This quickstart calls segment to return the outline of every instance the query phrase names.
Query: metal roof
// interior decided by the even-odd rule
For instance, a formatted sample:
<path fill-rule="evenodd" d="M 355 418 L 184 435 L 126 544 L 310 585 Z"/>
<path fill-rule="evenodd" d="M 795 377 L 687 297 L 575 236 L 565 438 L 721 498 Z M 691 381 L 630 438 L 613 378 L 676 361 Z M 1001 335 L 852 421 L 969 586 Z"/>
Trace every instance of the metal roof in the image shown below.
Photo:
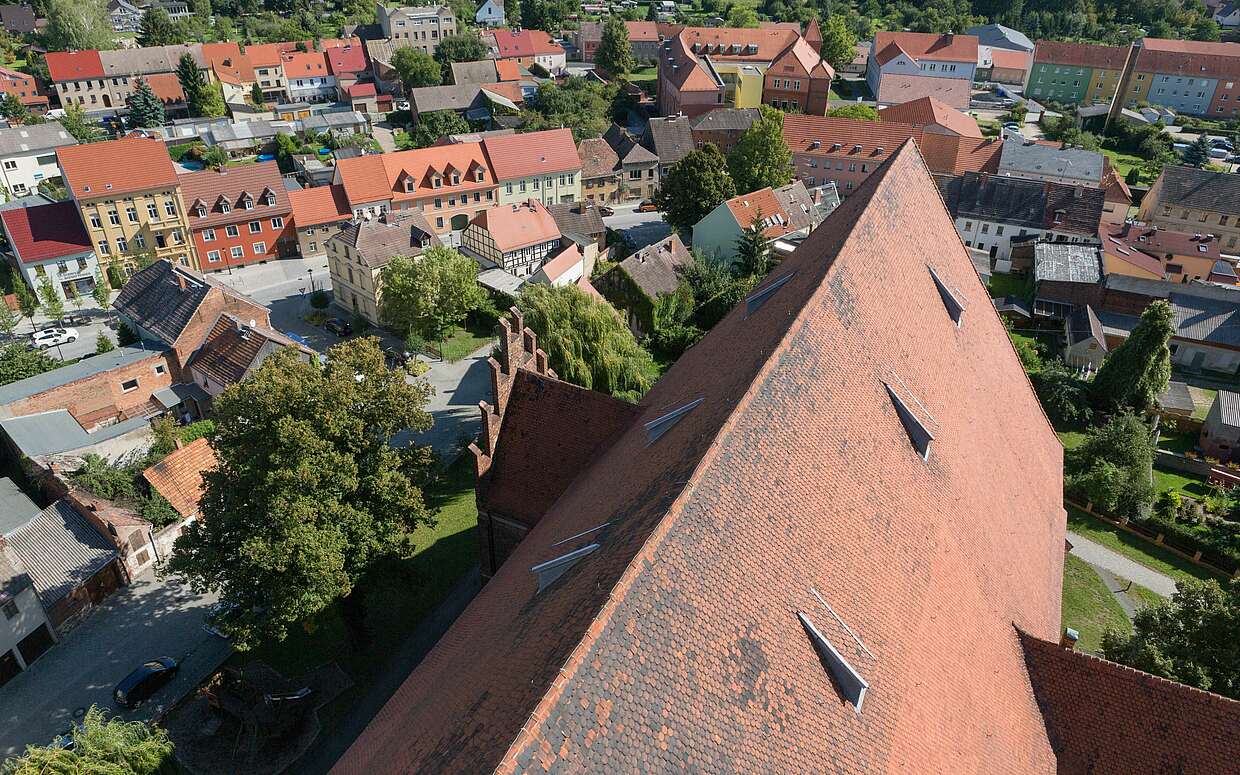
<path fill-rule="evenodd" d="M 2 477 L 0 481 L 0 536 L 5 535 L 27 523 L 39 513 L 39 508 L 9 477 Z"/>
<path fill-rule="evenodd" d="M 53 121 L 42 124 L 14 126 L 0 130 L 0 156 L 7 157 L 38 153 L 65 146 L 77 145 L 77 141 L 57 122 Z"/>
<path fill-rule="evenodd" d="M 4 537 L 25 566 L 45 607 L 51 607 L 74 588 L 83 584 L 117 556 L 117 549 L 66 501 L 61 500 L 44 509 L 30 522 Z"/>
<path fill-rule="evenodd" d="M 1039 242 L 1035 245 L 1034 268 L 1035 281 L 1039 282 L 1044 280 L 1079 283 L 1098 283 L 1102 277 L 1100 252 L 1098 246 L 1080 243 Z"/>
<path fill-rule="evenodd" d="M 477 282 L 484 287 L 491 290 L 502 292 L 514 297 L 524 284 L 524 280 L 500 268 L 491 268 L 481 271 L 477 276 Z"/>
<path fill-rule="evenodd" d="M 75 363 L 5 385 L 0 387 L 0 407 L 8 404 L 80 380 L 134 363 L 163 352 L 163 347 L 130 347 L 119 347 L 110 352 L 85 358 Z"/>
<path fill-rule="evenodd" d="M 1098 152 L 1075 148 L 1061 148 L 1028 141 L 1020 142 L 1009 141 L 1003 143 L 999 163 L 999 174 L 1014 172 L 1042 176 L 1048 175 L 1076 180 L 1086 183 L 1101 183 L 1103 168 L 1103 155 Z"/>
<path fill-rule="evenodd" d="M 66 409 L 58 409 L 51 411 L 0 420 L 0 427 L 23 455 L 30 457 L 74 451 L 118 437 L 147 426 L 148 419 L 137 417 L 104 427 L 92 433 L 85 430 Z"/>
<path fill-rule="evenodd" d="M 1220 390 L 1217 394 L 1215 400 L 1219 408 L 1220 419 L 1223 424 L 1233 427 L 1240 427 L 1240 394 L 1230 391 Z"/>

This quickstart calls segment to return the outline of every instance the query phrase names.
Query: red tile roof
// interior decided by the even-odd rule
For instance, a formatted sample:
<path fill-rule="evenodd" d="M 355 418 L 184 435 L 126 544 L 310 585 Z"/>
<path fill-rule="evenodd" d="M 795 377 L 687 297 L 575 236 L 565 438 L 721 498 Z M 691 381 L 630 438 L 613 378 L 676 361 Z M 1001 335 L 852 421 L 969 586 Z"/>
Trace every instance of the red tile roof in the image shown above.
<path fill-rule="evenodd" d="M 893 32 L 881 31 L 875 34 L 874 50 L 880 52 L 880 57 L 884 54 L 886 49 L 893 44 L 915 60 L 977 63 L 978 39 L 975 35 L 908 32 Z"/>
<path fill-rule="evenodd" d="M 556 43 L 549 34 L 541 30 L 526 30 L 515 31 L 504 29 L 496 29 L 486 34 L 494 38 L 498 52 L 497 57 L 502 58 L 530 57 L 540 55 L 564 54 L 563 48 Z"/>
<path fill-rule="evenodd" d="M 286 78 L 297 78 L 325 76 L 328 74 L 326 56 L 318 52 L 292 52 L 283 54 L 281 58 L 282 65 Z"/>
<path fill-rule="evenodd" d="M 1143 41 L 1143 45 L 1137 56 L 1136 71 L 1201 78 L 1240 77 L 1240 47 L 1233 43 L 1159 39 L 1148 38 Z"/>
<path fill-rule="evenodd" d="M 497 182 L 546 174 L 553 174 L 582 169 L 582 162 L 573 141 L 572 130 L 565 128 L 516 134 L 488 137 L 483 142 L 486 154 L 490 158 Z"/>
<path fill-rule="evenodd" d="M 335 774 L 407 772 L 609 772 L 619 766 L 651 772 L 946 772 L 995 766 L 1014 772 L 1054 772 L 1055 763 L 1012 623 L 1047 639 L 1059 632 L 1063 554 L 1062 449 L 1044 416 L 980 279 L 913 144 L 906 144 L 774 271 L 788 280 L 756 310 L 735 309 L 682 357 L 638 404 L 639 416 L 566 489 L 333 769 Z M 796 615 L 805 612 L 870 683 L 862 713 L 846 701 Z M 934 428 L 928 463 L 913 448 L 883 383 L 895 385 Z M 540 593 L 532 567 L 593 543 L 595 550 Z M 926 266 L 932 266 L 967 308 L 961 329 L 953 323 Z M 644 425 L 694 401 L 700 402 L 653 443 Z M 865 653 L 826 610 L 821 596 L 870 650 Z M 565 433 L 591 433 L 585 421 L 565 424 Z"/>
<path fill-rule="evenodd" d="M 224 168 L 219 171 L 208 169 L 181 175 L 182 196 L 187 210 L 187 219 L 192 230 L 234 223 L 239 223 L 289 214 L 292 210 L 279 168 L 275 160 Z M 241 202 L 247 193 L 252 200 L 253 208 L 246 210 Z M 266 205 L 263 200 L 266 192 L 274 193 L 274 205 Z M 195 212 L 199 204 L 206 209 L 206 215 L 201 217 Z M 223 210 L 222 201 L 228 204 L 228 213 Z"/>
<path fill-rule="evenodd" d="M 144 470 L 143 475 L 151 486 L 171 504 L 182 517 L 189 517 L 197 514 L 203 491 L 203 473 L 216 467 L 217 459 L 207 439 L 199 438 L 172 452 L 163 459 Z"/>
<path fill-rule="evenodd" d="M 321 225 L 350 219 L 353 214 L 343 187 L 337 184 L 326 186 L 320 186 L 288 192 L 294 225 L 298 228 Z"/>
<path fill-rule="evenodd" d="M 374 83 L 356 83 L 349 86 L 348 91 L 349 96 L 355 98 L 373 96 L 377 96 L 377 90 Z"/>
<path fill-rule="evenodd" d="M 1036 43 L 1033 58 L 1034 63 L 1052 64 L 1110 70 L 1122 70 L 1129 50 L 1128 47 L 1107 46 L 1079 43 L 1040 40 Z"/>
<path fill-rule="evenodd" d="M 1031 52 L 995 48 L 991 49 L 991 62 L 993 68 L 1027 71 L 1030 67 L 1031 61 Z"/>
<path fill-rule="evenodd" d="M 937 124 L 963 137 L 982 138 L 982 133 L 975 120 L 970 116 L 949 106 L 933 96 L 927 96 L 886 108 L 879 112 L 881 120 L 921 126 Z"/>
<path fill-rule="evenodd" d="M 376 155 L 369 155 L 342 160 L 337 163 L 337 181 L 342 184 L 351 205 L 388 200 L 402 202 L 424 198 L 430 195 L 447 197 L 461 192 L 470 192 L 494 187 L 493 172 L 480 142 L 468 142 Z M 434 175 L 441 176 L 442 184 L 437 190 L 432 184 Z M 450 178 L 453 171 L 460 176 L 459 184 L 453 185 Z M 407 178 L 412 181 L 413 191 L 405 191 L 404 184 Z M 484 180 L 478 181 L 475 175 L 481 169 Z"/>
<path fill-rule="evenodd" d="M 490 234 L 498 250 L 508 252 L 558 239 L 561 233 L 555 219 L 538 200 L 530 200 L 524 203 L 499 205 L 482 210 L 470 221 Z"/>
<path fill-rule="evenodd" d="M 495 66 L 497 77 L 500 82 L 519 81 L 522 77 L 519 64 L 511 60 L 495 60 Z"/>
<path fill-rule="evenodd" d="M 627 30 L 630 42 L 657 42 L 659 38 L 658 28 L 656 22 L 646 21 L 625 21 L 624 23 Z"/>
<path fill-rule="evenodd" d="M 1240 702 L 1179 684 L 1072 650 L 1022 632 L 1020 638 L 1025 654 L 1031 683 L 1062 773 L 1091 773 L 1095 775 L 1127 775 L 1131 773 L 1233 773 L 1240 758 Z"/>
<path fill-rule="evenodd" d="M 280 65 L 282 54 L 296 51 L 297 43 L 293 42 L 282 42 L 280 43 L 254 44 L 245 46 L 245 56 L 253 67 L 275 67 Z"/>
<path fill-rule="evenodd" d="M 57 148 L 57 154 L 59 165 L 72 195 L 80 199 L 93 199 L 177 185 L 177 175 L 164 143 L 160 140 L 132 136 L 116 140 Z"/>
<path fill-rule="evenodd" d="M 98 51 L 94 50 L 75 52 L 48 52 L 46 55 L 49 77 L 53 83 L 87 79 L 101 79 L 105 77 L 103 66 Z"/>
<path fill-rule="evenodd" d="M 232 42 L 222 43 L 203 43 L 203 55 L 219 78 L 235 84 L 252 83 L 255 79 L 253 68 L 249 59 L 241 53 L 239 44 Z"/>
<path fill-rule="evenodd" d="M 29 264 L 90 252 L 93 247 L 75 202 L 65 201 L 39 206 L 7 210 L 0 213 L 13 250 L 22 263 Z"/>
<path fill-rule="evenodd" d="M 925 132 L 913 125 L 884 121 L 879 123 L 832 117 L 787 114 L 784 120 L 783 131 L 785 142 L 793 153 L 824 157 L 853 159 L 877 164 L 887 159 L 906 139 L 916 140 L 928 167 L 934 172 L 958 174 L 968 171 L 996 171 L 1003 141 L 997 139 L 973 138 Z M 838 142 L 840 149 L 832 150 Z"/>
<path fill-rule="evenodd" d="M 1220 257 L 1221 241 L 1216 237 L 1206 234 L 1194 234 L 1150 227 L 1139 223 L 1129 222 L 1121 224 L 1104 224 L 1102 228 L 1104 247 L 1118 243 L 1122 243 L 1127 247 L 1161 258 L 1168 256 L 1193 256 L 1217 261 Z"/>
<path fill-rule="evenodd" d="M 933 172 L 960 174 L 967 172 L 982 172 L 993 173 L 997 172 L 1003 141 L 997 138 L 976 138 L 958 137 L 925 132 L 918 141 L 919 147 L 927 164 Z"/>
<path fill-rule="evenodd" d="M 748 229 L 759 216 L 764 221 L 768 221 L 769 225 L 762 232 L 769 240 L 796 230 L 789 215 L 771 188 L 767 187 L 760 190 L 737 196 L 724 203 L 741 229 Z"/>
<path fill-rule="evenodd" d="M 964 110 L 970 105 L 971 83 L 963 78 L 945 78 L 930 76 L 906 75 L 895 73 L 884 73 L 880 76 L 878 100 L 882 104 L 895 105 L 930 96 L 935 98 L 953 109 Z"/>
<path fill-rule="evenodd" d="M 344 75 L 352 75 L 366 71 L 369 67 L 366 57 L 364 46 L 345 46 L 326 49 L 325 53 L 329 69 L 332 74 L 337 76 Z"/>
<path fill-rule="evenodd" d="M 187 102 L 183 90 L 177 75 L 173 73 L 156 73 L 144 77 L 155 95 L 166 105 L 177 105 Z"/>

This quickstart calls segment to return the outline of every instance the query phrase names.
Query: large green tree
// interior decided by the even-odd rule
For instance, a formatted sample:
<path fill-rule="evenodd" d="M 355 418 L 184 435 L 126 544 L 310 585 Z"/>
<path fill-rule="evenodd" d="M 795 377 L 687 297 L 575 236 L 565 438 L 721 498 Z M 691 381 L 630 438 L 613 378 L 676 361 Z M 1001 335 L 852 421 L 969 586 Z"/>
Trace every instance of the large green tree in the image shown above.
<path fill-rule="evenodd" d="M 1196 140 L 1188 146 L 1183 153 L 1183 161 L 1184 165 L 1200 169 L 1204 167 L 1209 163 L 1210 159 L 1211 146 L 1204 134 L 1198 136 Z"/>
<path fill-rule="evenodd" d="M 1128 406 L 1142 411 L 1152 405 L 1156 397 L 1167 388 L 1171 374 L 1169 342 L 1175 328 L 1174 315 L 1169 303 L 1164 300 L 1156 300 L 1148 305 L 1129 337 L 1107 357 L 1095 376 L 1091 390 L 1096 401 L 1108 407 Z"/>
<path fill-rule="evenodd" d="M 49 371 L 56 368 L 62 364 L 42 350 L 32 350 L 19 343 L 11 343 L 0 346 L 0 386 Z"/>
<path fill-rule="evenodd" d="M 119 718 L 108 719 L 100 708 L 92 706 L 70 734 L 73 744 L 71 749 L 55 745 L 28 746 L 23 754 L 5 761 L 0 771 L 4 775 L 172 775 L 180 771 L 173 754 L 174 747 L 165 730 L 155 725 L 137 721 L 127 722 Z"/>
<path fill-rule="evenodd" d="M 651 355 L 640 346 L 627 326 L 609 305 L 586 294 L 575 285 L 553 286 L 531 283 L 523 287 L 516 304 L 523 314 L 524 324 L 537 334 L 539 347 L 547 353 L 550 365 L 561 379 L 588 388 L 634 400 L 649 388 L 653 366 Z"/>
<path fill-rule="evenodd" d="M 162 126 L 165 121 L 165 110 L 162 102 L 155 94 L 146 80 L 139 78 L 136 82 L 136 87 L 126 100 L 129 112 L 125 120 L 130 128 L 145 128 Z"/>
<path fill-rule="evenodd" d="M 1111 630 L 1104 636 L 1102 650 L 1106 658 L 1158 676 L 1240 700 L 1240 580 L 1233 579 L 1224 586 L 1214 580 L 1203 581 L 1192 579 L 1178 582 L 1176 592 L 1170 600 L 1139 609 L 1133 619 L 1132 634 Z"/>
<path fill-rule="evenodd" d="M 880 121 L 879 112 L 874 106 L 857 103 L 852 103 L 831 109 L 827 113 L 828 116 L 856 120 L 876 122 Z"/>
<path fill-rule="evenodd" d="M 113 33 L 103 0 L 45 0 L 44 8 L 47 24 L 41 35 L 44 44 L 49 51 L 68 51 L 113 48 Z"/>
<path fill-rule="evenodd" d="M 826 23 L 821 26 L 823 41 L 820 49 L 821 55 L 837 73 L 842 72 L 844 67 L 850 64 L 856 56 L 857 36 L 848 25 L 846 20 L 842 14 L 831 14 Z"/>
<path fill-rule="evenodd" d="M 80 143 L 84 144 L 102 140 L 104 136 L 102 129 L 94 122 L 87 117 L 83 108 L 79 105 L 69 104 L 64 109 L 64 113 L 58 121 L 64 129 Z"/>
<path fill-rule="evenodd" d="M 19 280 L 14 283 L 14 293 L 22 316 L 27 318 L 31 322 L 32 331 L 36 330 L 34 322 L 34 315 L 42 308 L 38 297 L 35 292 L 26 285 L 24 281 Z"/>
<path fill-rule="evenodd" d="M 725 25 L 730 28 L 755 28 L 759 27 L 759 20 L 756 11 L 751 7 L 740 5 L 733 5 L 727 15 Z"/>
<path fill-rule="evenodd" d="M 765 235 L 762 214 L 759 210 L 755 215 L 753 223 L 746 227 L 736 242 L 736 253 L 734 263 L 734 270 L 738 276 L 765 276 L 770 270 L 773 264 L 769 241 Z"/>
<path fill-rule="evenodd" d="M 411 47 L 405 47 L 396 50 L 392 55 L 391 64 L 401 81 L 406 91 L 415 88 L 437 86 L 441 84 L 441 70 L 439 65 L 430 54 L 415 49 Z"/>
<path fill-rule="evenodd" d="M 235 608 L 219 622 L 242 650 L 263 641 L 284 639 L 290 626 L 305 621 L 340 599 L 345 620 L 358 646 L 366 645 L 364 594 L 357 589 L 362 578 L 380 558 L 407 558 L 414 548 L 411 532 L 431 519 L 421 491 L 433 467 L 429 448 L 392 444 L 398 433 L 425 431 L 432 423 L 424 407 L 432 390 L 424 380 L 406 383 L 406 373 L 386 368 L 377 340 L 364 337 L 333 346 L 325 366 L 288 348 L 272 355 L 249 378 L 224 390 L 213 399 L 217 468 L 205 473 L 201 517 L 179 538 L 168 571 L 187 580 L 195 590 L 216 592 Z"/>
<path fill-rule="evenodd" d="M 612 13 L 604 23 L 600 42 L 595 54 L 594 62 L 601 70 L 614 78 L 626 79 L 637 66 L 633 53 L 626 25 L 618 15 Z"/>
<path fill-rule="evenodd" d="M 728 156 L 728 166 L 738 192 L 747 193 L 767 187 L 780 187 L 791 181 L 793 171 L 791 153 L 783 138 L 783 113 L 764 104 L 761 108 L 762 117 L 753 123 L 743 132 Z"/>
<path fill-rule="evenodd" d="M 1 117 L 13 124 L 19 124 L 26 123 L 29 119 L 31 115 L 29 109 L 21 102 L 21 98 L 13 93 L 7 93 L 0 100 L 0 117 Z"/>
<path fill-rule="evenodd" d="M 451 80 L 451 63 L 473 61 L 489 58 L 489 53 L 487 47 L 476 33 L 466 30 L 443 38 L 436 47 L 434 55 L 434 60 L 440 64 L 442 82 L 448 84 Z"/>
<path fill-rule="evenodd" d="M 432 146 L 444 135 L 466 133 L 471 129 L 467 121 L 453 110 L 443 110 L 420 114 L 417 123 L 404 135 L 407 139 L 403 140 L 398 135 L 398 143 L 409 148 L 424 148 Z"/>
<path fill-rule="evenodd" d="M 0 298 L 0 335 L 7 337 L 12 335 L 20 321 L 16 311 L 10 308 L 4 300 Z"/>
<path fill-rule="evenodd" d="M 1150 479 L 1154 453 L 1150 428 L 1136 415 L 1124 412 L 1111 416 L 1105 424 L 1090 431 L 1081 445 L 1065 452 L 1065 481 L 1067 490 L 1106 512 L 1122 517 L 1137 517 L 1152 503 L 1154 494 Z"/>
<path fill-rule="evenodd" d="M 560 82 L 550 80 L 540 83 L 536 95 L 526 103 L 524 130 L 529 131 L 566 127 L 572 129 L 575 142 L 600 136 L 609 126 L 613 105 L 616 101 L 619 90 L 615 84 L 603 84 L 581 77 L 570 77 Z"/>
<path fill-rule="evenodd" d="M 151 6 L 145 10 L 141 19 L 137 37 L 140 46 L 147 47 L 169 45 L 182 42 L 177 27 L 164 9 L 157 6 Z"/>
<path fill-rule="evenodd" d="M 472 311 L 480 306 L 486 299 L 485 291 L 477 284 L 478 264 L 455 249 L 437 246 L 429 249 L 417 257 L 397 256 L 382 269 L 381 276 L 382 288 L 380 304 L 380 315 L 384 322 L 403 335 L 415 333 L 428 339 L 441 340 Z"/>
<path fill-rule="evenodd" d="M 197 117 L 219 117 L 225 115 L 225 107 L 222 95 L 217 85 L 208 82 L 192 56 L 187 53 L 182 55 L 178 61 L 176 73 L 186 99 L 190 115 Z"/>
<path fill-rule="evenodd" d="M 64 302 L 50 278 L 45 276 L 39 288 L 38 293 L 43 311 L 53 322 L 59 321 L 64 318 L 65 308 Z"/>
<path fill-rule="evenodd" d="M 708 143 L 701 148 L 693 150 L 672 166 L 662 180 L 654 198 L 655 203 L 663 213 L 666 222 L 679 231 L 687 231 L 722 202 L 736 195 L 737 191 L 723 155 L 714 144 Z"/>

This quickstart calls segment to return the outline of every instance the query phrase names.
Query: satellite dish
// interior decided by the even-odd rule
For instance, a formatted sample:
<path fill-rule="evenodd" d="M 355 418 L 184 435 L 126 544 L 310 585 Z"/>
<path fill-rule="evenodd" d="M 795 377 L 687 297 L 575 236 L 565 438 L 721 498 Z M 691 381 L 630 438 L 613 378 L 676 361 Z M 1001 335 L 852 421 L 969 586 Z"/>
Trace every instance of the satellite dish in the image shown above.
<path fill-rule="evenodd" d="M 256 320 L 252 319 L 249 322 L 249 326 L 253 328 L 254 327 L 256 326 Z"/>

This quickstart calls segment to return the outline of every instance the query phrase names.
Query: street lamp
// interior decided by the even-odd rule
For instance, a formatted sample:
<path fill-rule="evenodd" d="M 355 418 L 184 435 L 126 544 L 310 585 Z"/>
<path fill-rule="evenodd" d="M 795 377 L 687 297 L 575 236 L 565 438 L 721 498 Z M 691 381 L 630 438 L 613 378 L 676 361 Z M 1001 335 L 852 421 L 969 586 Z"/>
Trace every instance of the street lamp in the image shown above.
<path fill-rule="evenodd" d="M 313 269 L 307 269 L 307 274 L 309 278 L 310 286 L 310 291 L 312 294 L 315 290 L 315 285 L 313 277 Z"/>

